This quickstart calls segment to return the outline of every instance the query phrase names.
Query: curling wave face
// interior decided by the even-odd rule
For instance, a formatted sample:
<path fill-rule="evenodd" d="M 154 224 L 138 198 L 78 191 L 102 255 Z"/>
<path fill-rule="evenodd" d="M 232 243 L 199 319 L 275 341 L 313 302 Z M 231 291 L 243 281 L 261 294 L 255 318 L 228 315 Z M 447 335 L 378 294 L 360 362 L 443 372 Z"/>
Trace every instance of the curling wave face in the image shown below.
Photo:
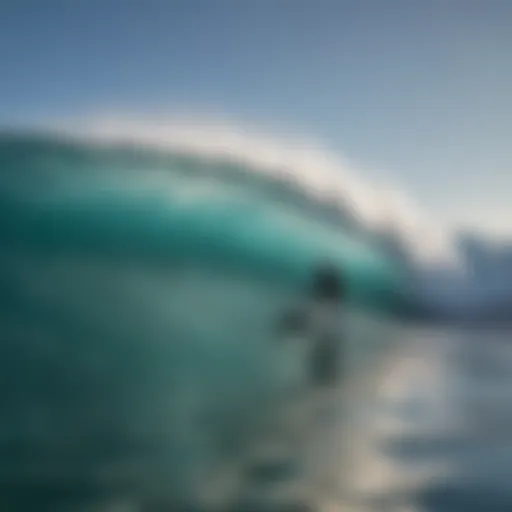
<path fill-rule="evenodd" d="M 342 268 L 347 277 L 352 304 L 384 311 L 395 308 L 404 276 L 377 246 L 372 245 L 349 215 L 313 201 L 299 187 L 228 159 L 131 144 L 105 143 L 45 135 L 4 133 L 0 139 L 0 306 L 1 339 L 0 346 L 0 399 L 5 419 L 0 430 L 0 491 L 9 506 L 23 504 L 56 510 L 59 502 L 68 511 L 70 501 L 83 502 L 88 493 L 165 493 L 180 499 L 196 494 L 200 472 L 239 452 L 258 419 L 266 416 L 278 400 L 279 393 L 301 376 L 299 354 L 276 348 L 274 326 L 279 313 L 299 296 L 315 265 L 326 260 Z"/>

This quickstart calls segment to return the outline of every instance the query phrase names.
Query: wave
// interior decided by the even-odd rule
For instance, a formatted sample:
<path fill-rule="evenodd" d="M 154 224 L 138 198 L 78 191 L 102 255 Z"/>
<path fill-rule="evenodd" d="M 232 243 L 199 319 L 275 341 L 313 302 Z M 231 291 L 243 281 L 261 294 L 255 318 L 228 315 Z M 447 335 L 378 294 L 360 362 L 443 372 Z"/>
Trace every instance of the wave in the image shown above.
<path fill-rule="evenodd" d="M 4 170 L 1 190 L 4 225 L 0 235 L 13 243 L 15 238 L 31 237 L 45 243 L 87 244 L 90 251 L 95 244 L 98 250 L 122 250 L 150 257 L 171 258 L 182 257 L 215 259 L 230 265 L 245 264 L 264 272 L 307 274 L 317 262 L 331 260 L 346 268 L 348 279 L 354 281 L 354 296 L 369 297 L 383 287 L 394 288 L 400 271 L 369 235 L 358 209 L 340 201 L 333 202 L 318 194 L 320 189 L 300 176 L 308 160 L 302 159 L 295 178 L 275 172 L 276 167 L 257 162 L 259 157 L 244 160 L 233 148 L 224 146 L 223 152 L 199 150 L 183 144 L 183 138 L 158 148 L 141 137 L 135 140 L 124 135 L 116 140 L 102 132 L 101 139 L 89 132 L 87 136 L 63 136 L 4 134 L 0 141 L 0 165 Z"/>
<path fill-rule="evenodd" d="M 6 500 L 18 504 L 32 496 L 41 509 L 56 510 L 55 500 L 83 501 L 91 487 L 95 493 L 129 493 L 144 497 L 166 494 L 179 501 L 197 496 L 208 476 L 227 470 L 262 425 L 277 414 L 304 377 L 304 353 L 281 339 L 276 327 L 279 315 L 302 296 L 304 286 L 318 263 L 329 261 L 345 271 L 354 304 L 378 311 L 400 309 L 400 291 L 407 285 L 403 270 L 369 234 L 366 222 L 354 205 L 325 197 L 326 186 L 307 164 L 308 158 L 296 155 L 283 167 L 280 153 L 264 152 L 257 144 L 237 152 L 235 143 L 225 144 L 206 134 L 199 138 L 204 147 L 171 137 L 161 144 L 137 134 L 116 137 L 89 129 L 2 133 L 0 140 L 0 320 L 2 335 L 0 346 L 0 403 L 6 419 L 0 430 L 0 487 Z M 346 314 L 352 373 L 363 374 L 362 355 L 384 349 L 389 330 L 384 320 L 351 310 Z"/>

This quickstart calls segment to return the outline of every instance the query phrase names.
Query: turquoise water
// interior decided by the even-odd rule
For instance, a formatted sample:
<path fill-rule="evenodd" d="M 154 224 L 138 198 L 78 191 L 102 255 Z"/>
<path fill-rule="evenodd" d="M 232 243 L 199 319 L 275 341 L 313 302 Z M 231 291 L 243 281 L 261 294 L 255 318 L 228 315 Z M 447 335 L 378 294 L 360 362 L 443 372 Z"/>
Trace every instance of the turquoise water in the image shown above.
<path fill-rule="evenodd" d="M 239 164 L 187 154 L 128 147 L 110 146 L 48 137 L 6 134 L 0 140 L 0 321 L 3 327 L 0 348 L 1 402 L 5 420 L 0 428 L 1 496 L 9 510 L 68 510 L 94 501 L 128 499 L 141 504 L 158 498 L 179 508 L 201 495 L 211 474 L 234 466 L 269 418 L 274 418 L 303 385 L 305 363 L 299 346 L 284 342 L 276 326 L 282 312 L 302 297 L 314 266 L 328 260 L 344 270 L 349 282 L 351 309 L 347 322 L 347 374 L 364 372 L 367 355 L 384 348 L 392 330 L 374 316 L 397 309 L 403 278 L 390 260 L 366 238 L 353 219 L 313 201 L 293 184 L 269 178 Z M 147 504 L 133 510 L 151 510 Z"/>

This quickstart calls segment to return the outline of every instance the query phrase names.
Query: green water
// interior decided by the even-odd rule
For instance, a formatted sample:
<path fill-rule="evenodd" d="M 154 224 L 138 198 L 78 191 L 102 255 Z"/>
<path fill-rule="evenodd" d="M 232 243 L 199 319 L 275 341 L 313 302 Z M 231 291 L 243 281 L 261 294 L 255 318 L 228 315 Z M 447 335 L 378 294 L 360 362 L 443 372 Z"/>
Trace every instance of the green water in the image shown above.
<path fill-rule="evenodd" d="M 187 155 L 98 146 L 89 144 L 10 134 L 0 139 L 0 320 L 3 332 L 0 347 L 0 400 L 5 420 L 0 428 L 0 494 L 9 510 L 65 510 L 97 500 L 115 500 L 119 496 L 144 502 L 162 494 L 180 503 L 198 494 L 204 474 L 239 457 L 263 420 L 282 408 L 290 391 L 304 379 L 304 361 L 301 351 L 283 342 L 276 327 L 280 315 L 303 294 L 315 265 L 328 260 L 344 270 L 349 282 L 350 308 L 364 308 L 371 312 L 352 314 L 347 335 L 348 373 L 362 373 L 370 354 L 381 351 L 390 335 L 372 315 L 398 308 L 397 293 L 404 282 L 398 270 L 349 223 L 336 218 L 331 209 L 321 207 L 286 183 L 278 183 L 251 170 Z"/>

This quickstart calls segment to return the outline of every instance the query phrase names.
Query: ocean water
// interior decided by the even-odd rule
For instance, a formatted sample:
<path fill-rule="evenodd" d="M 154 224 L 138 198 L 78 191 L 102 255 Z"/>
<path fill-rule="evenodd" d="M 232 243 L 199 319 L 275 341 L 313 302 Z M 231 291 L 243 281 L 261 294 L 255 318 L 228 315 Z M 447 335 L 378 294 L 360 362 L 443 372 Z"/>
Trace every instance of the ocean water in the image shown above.
<path fill-rule="evenodd" d="M 360 511 L 475 512 L 504 512 L 512 509 L 512 495 L 509 476 L 512 468 L 512 455 L 510 434 L 512 423 L 511 391 L 512 348 L 509 328 L 486 328 L 479 329 L 409 329 L 389 353 L 367 416 L 359 421 L 358 436 L 353 437 L 353 460 L 358 462 L 345 480 L 344 510 Z"/>
<path fill-rule="evenodd" d="M 322 495 L 337 489 L 343 470 L 336 454 L 350 441 L 348 420 L 357 416 L 358 405 L 374 392 L 379 368 L 401 329 L 385 315 L 400 308 L 399 291 L 404 281 L 399 269 L 364 234 L 350 216 L 314 201 L 293 183 L 271 178 L 239 163 L 193 154 L 38 135 L 5 133 L 0 139 L 0 368 L 2 421 L 0 425 L 0 506 L 6 511 L 100 510 L 105 511 L 222 510 L 272 507 L 273 485 L 287 471 L 297 475 L 287 479 L 303 494 L 301 503 L 318 503 Z M 288 340 L 278 328 L 281 315 L 304 297 L 314 266 L 327 261 L 336 265 L 347 276 L 350 299 L 343 312 L 343 375 L 332 393 L 322 399 L 307 384 L 307 340 Z M 275 459 L 284 450 L 289 470 L 255 470 L 262 452 Z"/>
<path fill-rule="evenodd" d="M 4 133 L 0 140 L 0 448 L 0 509 L 10 512 L 54 511 L 133 512 L 201 511 L 238 512 L 342 511 L 363 512 L 509 512 L 512 508 L 509 478 L 512 467 L 509 433 L 512 425 L 511 402 L 512 349 L 509 330 L 420 327 L 397 322 L 405 279 L 399 268 L 365 233 L 354 214 L 318 200 L 304 187 L 229 158 L 211 158 L 199 153 L 103 143 L 44 135 Z M 283 313 L 304 299 L 312 269 L 324 260 L 336 264 L 348 277 L 350 300 L 340 312 L 343 371 L 334 389 L 324 392 L 312 389 L 307 380 L 309 338 L 292 338 L 278 328 Z"/>

